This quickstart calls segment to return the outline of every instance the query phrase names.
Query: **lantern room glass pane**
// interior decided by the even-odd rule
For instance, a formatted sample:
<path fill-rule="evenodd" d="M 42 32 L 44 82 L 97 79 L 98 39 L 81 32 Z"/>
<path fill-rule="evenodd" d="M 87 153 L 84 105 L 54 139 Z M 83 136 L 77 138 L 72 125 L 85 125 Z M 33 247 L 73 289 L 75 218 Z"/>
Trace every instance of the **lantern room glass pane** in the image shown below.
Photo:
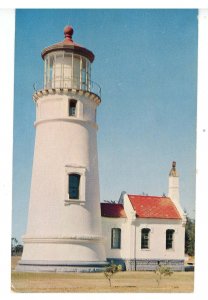
<path fill-rule="evenodd" d="M 53 87 L 54 75 L 54 55 L 51 55 L 47 57 L 45 61 L 45 72 L 44 76 L 45 80 L 45 84 L 46 88 L 51 88 Z"/>
<path fill-rule="evenodd" d="M 80 87 L 80 57 L 75 55 L 74 54 L 73 65 L 73 87 L 77 89 L 81 88 Z"/>
<path fill-rule="evenodd" d="M 44 65 L 44 88 L 47 88 L 48 78 L 48 57 L 46 57 Z"/>
<path fill-rule="evenodd" d="M 82 90 L 86 90 L 87 88 L 87 66 L 86 59 L 84 58 L 82 58 L 82 63 L 81 72 L 81 76 Z"/>
<path fill-rule="evenodd" d="M 65 53 L 64 56 L 64 76 L 63 74 L 64 78 L 64 88 L 71 88 L 72 86 L 72 54 L 68 53 Z"/>
<path fill-rule="evenodd" d="M 62 88 L 63 86 L 63 52 L 61 52 L 56 54 L 55 65 L 55 70 L 54 68 L 55 74 L 55 87 L 58 88 Z"/>
<path fill-rule="evenodd" d="M 53 80 L 53 76 L 54 72 L 53 74 L 54 62 L 54 56 L 50 56 L 50 60 L 48 61 L 50 61 L 49 72 L 49 80 L 51 84 Z"/>
<path fill-rule="evenodd" d="M 90 82 L 91 78 L 90 80 L 91 76 L 91 65 L 89 61 L 87 61 L 87 74 L 86 78 L 87 82 L 87 90 L 91 91 L 90 90 L 91 88 L 90 85 L 91 80 Z"/>

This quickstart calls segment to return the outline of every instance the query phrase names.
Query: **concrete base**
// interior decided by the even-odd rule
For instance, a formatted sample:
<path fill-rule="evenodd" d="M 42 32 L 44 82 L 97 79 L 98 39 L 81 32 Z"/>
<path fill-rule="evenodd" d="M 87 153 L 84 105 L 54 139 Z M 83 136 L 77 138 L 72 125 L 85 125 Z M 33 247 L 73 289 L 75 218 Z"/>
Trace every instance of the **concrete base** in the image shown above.
<path fill-rule="evenodd" d="M 165 266 L 169 267 L 172 271 L 184 271 L 184 260 L 168 259 L 170 260 L 156 259 L 149 259 L 151 260 L 145 259 L 138 260 L 140 259 L 135 260 L 137 261 L 129 259 L 131 260 L 126 259 L 125 261 L 126 265 L 126 270 L 133 271 L 155 271 L 159 264 Z"/>
<path fill-rule="evenodd" d="M 16 270 L 18 272 L 58 272 L 62 273 L 67 272 L 103 272 L 105 269 L 109 264 L 107 261 L 99 262 L 94 262 L 70 261 L 32 261 L 20 260 L 17 265 Z"/>
<path fill-rule="evenodd" d="M 122 265 L 122 270 L 125 271 L 125 270 L 130 271 L 155 271 L 159 264 L 164 265 L 171 268 L 171 270 L 176 271 L 184 271 L 185 269 L 184 264 L 184 260 L 170 259 L 171 260 L 155 259 L 135 259 L 137 260 L 131 259 L 123 259 L 111 258 L 107 258 L 108 261 L 117 265 Z"/>

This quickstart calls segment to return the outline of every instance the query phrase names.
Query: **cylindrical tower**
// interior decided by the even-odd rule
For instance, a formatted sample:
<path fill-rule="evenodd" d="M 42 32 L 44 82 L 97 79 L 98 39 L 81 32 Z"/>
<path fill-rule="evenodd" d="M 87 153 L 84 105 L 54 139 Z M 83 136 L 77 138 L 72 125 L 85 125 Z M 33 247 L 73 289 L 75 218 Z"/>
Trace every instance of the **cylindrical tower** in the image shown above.
<path fill-rule="evenodd" d="M 100 87 L 91 82 L 91 64 L 94 59 L 94 54 L 87 49 L 75 43 L 72 39 L 73 30 L 71 26 L 66 26 L 64 30 L 65 37 L 64 41 L 48 47 L 42 51 L 42 57 L 44 61 L 44 87 L 34 93 L 33 98 L 36 104 L 36 119 L 35 123 L 36 133 L 32 177 L 27 231 L 23 238 L 24 244 L 24 249 L 22 258 L 18 265 L 17 270 L 22 271 L 100 271 L 106 264 L 106 260 L 101 229 L 101 216 L 100 211 L 97 139 L 96 109 L 100 102 Z"/>

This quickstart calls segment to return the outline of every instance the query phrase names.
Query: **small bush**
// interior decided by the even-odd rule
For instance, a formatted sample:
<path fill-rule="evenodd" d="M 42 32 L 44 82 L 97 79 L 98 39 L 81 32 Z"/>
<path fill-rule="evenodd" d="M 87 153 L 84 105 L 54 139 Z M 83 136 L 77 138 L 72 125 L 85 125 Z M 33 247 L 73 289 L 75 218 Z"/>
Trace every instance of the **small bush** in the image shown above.
<path fill-rule="evenodd" d="M 156 277 L 157 278 L 155 278 L 159 288 L 160 282 L 161 281 L 163 277 L 170 276 L 173 274 L 173 271 L 170 269 L 171 268 L 163 265 L 159 265 L 156 269 L 155 271 Z"/>
<path fill-rule="evenodd" d="M 105 277 L 108 279 L 110 287 L 112 286 L 111 281 L 113 275 L 118 272 L 122 270 L 122 266 L 120 265 L 113 264 L 111 261 L 111 265 L 106 268 L 104 272 Z"/>

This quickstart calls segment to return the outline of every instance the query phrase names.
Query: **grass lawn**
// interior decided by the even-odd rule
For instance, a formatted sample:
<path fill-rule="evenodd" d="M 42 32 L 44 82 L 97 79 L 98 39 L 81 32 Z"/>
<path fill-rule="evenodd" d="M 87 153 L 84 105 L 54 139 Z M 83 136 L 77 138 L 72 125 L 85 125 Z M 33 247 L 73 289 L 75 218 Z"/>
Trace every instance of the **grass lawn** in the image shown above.
<path fill-rule="evenodd" d="M 194 278 L 194 272 L 174 272 L 172 276 L 163 278 L 160 283 L 159 288 L 156 281 L 155 272 L 120 272 L 114 275 L 112 279 L 112 287 L 110 287 L 108 282 L 103 273 L 23 273 L 15 272 L 14 269 L 16 262 L 19 258 L 13 258 L 12 267 L 12 290 L 15 292 L 71 292 L 75 293 L 102 292 L 152 292 L 156 293 L 167 292 L 193 292 Z"/>

